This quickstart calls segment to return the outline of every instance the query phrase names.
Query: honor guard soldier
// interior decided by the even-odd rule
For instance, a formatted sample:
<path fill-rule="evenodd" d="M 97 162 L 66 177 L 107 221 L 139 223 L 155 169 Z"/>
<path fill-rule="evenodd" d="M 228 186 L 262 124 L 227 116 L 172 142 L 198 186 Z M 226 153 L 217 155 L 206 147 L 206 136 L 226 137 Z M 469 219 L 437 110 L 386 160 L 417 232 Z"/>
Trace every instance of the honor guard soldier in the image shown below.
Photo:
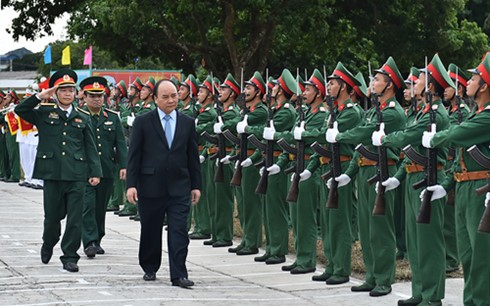
<path fill-rule="evenodd" d="M 447 149 L 440 149 L 434 154 L 427 151 L 421 144 L 422 134 L 429 126 L 438 130 L 446 130 L 449 126 L 449 120 L 447 112 L 442 103 L 443 92 L 447 86 L 455 87 L 437 53 L 429 65 L 420 71 L 420 75 L 415 86 L 416 93 L 424 96 L 425 107 L 417 115 L 413 124 L 402 130 L 393 132 L 386 135 L 382 128 L 372 134 L 372 143 L 376 146 L 385 146 L 395 148 L 403 148 L 405 153 L 409 153 L 407 146 L 409 145 L 422 156 L 432 156 L 430 163 L 434 167 L 427 167 L 430 159 L 426 160 L 425 165 L 416 162 L 413 157 L 406 155 L 403 164 L 395 175 L 382 182 L 386 192 L 400 186 L 400 181 L 405 179 L 407 185 L 405 197 L 407 244 L 408 255 L 412 272 L 412 298 L 397 301 L 399 306 L 413 305 L 441 305 L 440 300 L 444 298 L 445 282 L 445 247 L 443 235 L 444 209 L 445 201 L 443 197 L 431 203 L 430 220 L 423 220 L 418 216 L 421 209 L 421 189 L 409 188 L 427 177 L 432 176 L 440 183 L 445 179 L 444 166 L 447 160 Z M 427 169 L 433 169 L 434 173 L 428 171 Z"/>
<path fill-rule="evenodd" d="M 489 156 L 490 134 L 485 132 L 490 124 L 490 56 L 488 53 L 477 68 L 469 70 L 473 75 L 467 82 L 467 95 L 475 100 L 477 108 L 470 116 L 459 125 L 453 125 L 447 130 L 442 130 L 435 133 L 424 133 L 422 143 L 425 147 L 436 148 L 451 146 L 456 148 L 457 155 L 454 163 L 452 176 L 448 176 L 443 183 L 429 188 L 434 190 L 432 199 L 442 196 L 451 189 L 455 188 L 455 214 L 458 252 L 464 270 L 464 288 L 463 301 L 464 305 L 488 305 L 490 298 L 490 263 L 487 259 L 490 251 L 490 234 L 480 231 L 479 224 L 490 197 L 488 193 L 486 197 L 475 194 L 475 190 L 488 184 L 489 174 L 488 169 L 484 168 L 467 152 L 467 148 L 475 145 L 484 155 Z M 428 268 L 434 264 L 431 260 Z M 436 206 L 433 201 L 432 207 Z"/>
<path fill-rule="evenodd" d="M 350 179 L 344 175 L 336 175 L 335 179 L 337 183 L 332 183 L 333 178 L 328 181 L 329 195 L 333 192 L 338 194 L 337 204 L 333 196 L 330 202 L 327 198 L 328 232 L 331 254 L 328 258 L 332 263 L 332 274 L 326 281 L 327 284 L 332 285 L 341 284 L 349 281 L 349 277 L 351 272 L 351 261 L 349 257 L 352 247 L 352 222 L 353 208 L 355 199 L 353 195 L 353 184 L 349 184 Z M 328 92 L 327 101 L 329 102 L 330 114 L 327 124 L 330 128 L 336 132 L 344 132 L 356 127 L 361 123 L 363 116 L 358 107 L 356 107 L 350 98 L 352 92 L 355 86 L 362 85 L 340 61 L 331 76 L 328 76 Z M 354 145 L 343 143 L 336 144 L 335 138 L 326 137 L 327 141 L 333 145 L 330 145 L 332 152 L 337 151 L 331 156 L 338 155 L 338 161 L 330 160 L 330 165 L 332 169 L 332 173 L 335 173 L 334 168 L 338 167 L 338 172 L 343 173 L 345 172 L 354 153 Z M 338 208 L 334 208 L 336 203 Z M 333 163 L 339 163 L 338 166 Z M 332 189 L 336 187 L 339 190 Z M 335 122 L 332 117 L 336 118 Z"/>
<path fill-rule="evenodd" d="M 60 239 L 61 231 L 61 219 L 67 218 L 61 246 L 63 254 L 61 258 L 64 269 L 71 272 L 78 272 L 78 264 L 79 256 L 76 252 L 80 246 L 82 234 L 82 206 L 87 181 L 93 186 L 97 185 L 102 174 L 100 161 L 88 112 L 75 108 L 72 104 L 75 98 L 75 86 L 77 79 L 77 74 L 69 69 L 61 69 L 53 74 L 49 83 L 50 88 L 25 100 L 15 108 L 15 112 L 23 119 L 37 126 L 39 133 L 39 142 L 34 171 L 34 178 L 44 179 L 44 221 L 43 244 L 41 248 L 41 259 L 44 264 L 49 262 L 53 253 L 53 248 Z M 44 103 L 36 108 L 41 100 L 48 99 L 54 95 L 58 103 Z"/>
<path fill-rule="evenodd" d="M 90 259 L 96 255 L 105 253 L 101 246 L 101 240 L 105 235 L 105 212 L 114 183 L 114 177 L 118 176 L 121 180 L 125 179 L 127 151 L 126 143 L 120 120 L 116 112 L 103 107 L 103 103 L 104 91 L 107 86 L 107 82 L 105 78 L 101 77 L 88 77 L 81 82 L 80 86 L 84 93 L 84 99 L 86 102 L 86 109 L 90 115 L 90 122 L 95 132 L 95 140 L 102 168 L 102 174 L 100 182 L 97 186 L 87 185 L 85 192 L 83 214 L 83 224 L 82 239 L 85 253 Z"/>
<path fill-rule="evenodd" d="M 369 292 L 370 296 L 382 296 L 391 292 L 391 285 L 394 281 L 395 269 L 395 254 L 396 248 L 394 219 L 395 191 L 384 193 L 385 210 L 384 214 L 373 215 L 377 202 L 375 188 L 367 183 L 370 178 L 376 175 L 379 165 L 377 160 L 371 160 L 356 151 L 357 160 L 351 162 L 349 169 L 336 180 L 349 182 L 356 172 L 358 176 L 358 211 L 359 231 L 364 263 L 366 267 L 366 277 L 363 284 L 350 288 L 356 292 L 360 291 Z M 391 56 L 380 69 L 376 70 L 371 85 L 371 94 L 375 100 L 373 107 L 368 113 L 362 125 L 338 134 L 330 129 L 326 136 L 337 142 L 354 145 L 369 143 L 372 134 L 382 123 L 388 134 L 405 128 L 406 118 L 403 109 L 396 99 L 396 92 L 402 90 L 405 86 L 401 75 L 394 60 Z M 386 160 L 389 175 L 393 176 L 397 170 L 396 165 L 399 159 L 400 149 L 387 149 Z M 366 148 L 374 153 L 377 149 L 371 145 Z"/>
<path fill-rule="evenodd" d="M 146 83 L 143 86 L 140 93 L 140 99 L 141 99 L 139 108 L 135 115 L 138 116 L 151 111 L 155 109 L 156 107 L 153 97 L 153 91 L 155 86 L 155 82 L 154 78 L 150 77 Z"/>
<path fill-rule="evenodd" d="M 196 104 L 197 97 L 198 91 L 198 83 L 194 75 L 190 74 L 185 81 L 180 83 L 179 92 L 178 90 L 179 96 L 179 100 L 181 101 L 181 105 L 179 109 L 181 112 L 191 117 L 196 118 L 198 114 L 198 110 Z"/>
<path fill-rule="evenodd" d="M 223 131 L 229 130 L 233 133 L 236 133 L 235 127 L 240 119 L 238 108 L 234 105 L 236 99 L 240 94 L 240 88 L 238 84 L 231 74 L 228 74 L 225 80 L 220 86 L 220 92 L 218 98 L 219 104 L 216 108 L 221 108 L 219 112 L 218 120 L 213 126 L 213 131 L 218 140 L 218 146 L 209 153 L 216 154 L 218 159 L 213 180 L 216 186 L 214 200 L 214 209 L 210 210 L 215 212 L 211 216 L 213 227 L 211 242 L 213 247 L 224 247 L 232 245 L 233 235 L 233 218 L 234 204 L 233 189 L 230 183 L 233 173 L 233 167 L 229 160 L 228 154 L 232 154 L 233 149 L 232 144 L 221 135 Z M 219 167 L 222 167 L 222 177 L 220 174 Z M 220 150 L 225 156 L 220 157 Z M 221 144 L 225 148 L 219 148 Z M 218 138 L 221 137 L 221 142 Z"/>
<path fill-rule="evenodd" d="M 5 180 L 5 182 L 13 182 L 18 183 L 20 179 L 21 174 L 20 167 L 20 160 L 19 145 L 16 140 L 19 127 L 17 117 L 13 110 L 13 107 L 18 104 L 20 99 L 15 90 L 11 90 L 7 95 L 5 105 L 12 108 L 4 115 L 5 125 L 5 136 L 6 146 L 8 158 L 8 162 L 7 166 L 10 170 L 10 177 Z"/>
<path fill-rule="evenodd" d="M 6 105 L 7 100 L 7 96 L 4 91 L 0 90 L 0 109 L 2 113 L 2 116 L 0 116 L 0 124 L 1 128 L 0 139 L 0 181 L 4 181 L 10 178 L 10 173 L 11 175 L 10 169 L 8 166 L 8 155 L 6 146 L 5 133 L 5 129 L 8 128 L 6 121 L 4 119 L 4 115 L 8 110 L 9 105 Z"/>
<path fill-rule="evenodd" d="M 294 125 L 296 113 L 294 108 L 290 102 L 293 93 L 297 93 L 298 89 L 296 81 L 288 69 L 284 69 L 282 75 L 276 80 L 272 81 L 274 86 L 268 90 L 268 97 L 266 97 L 266 104 L 268 108 L 269 116 L 269 122 L 264 126 L 249 126 L 247 130 L 258 138 L 266 140 L 266 149 L 263 153 L 265 166 L 261 171 L 261 176 L 268 176 L 266 187 L 264 191 L 264 201 L 263 210 L 266 235 L 266 251 L 264 255 L 255 258 L 255 261 L 264 262 L 267 264 L 279 264 L 285 262 L 285 256 L 288 252 L 289 224 L 288 202 L 286 202 L 287 190 L 287 175 L 280 168 L 277 164 L 283 150 L 275 143 L 278 139 L 283 138 L 285 133 L 289 136 Z M 269 142 L 272 142 L 272 155 L 267 151 Z M 258 184 L 264 180 L 262 177 Z M 272 156 L 272 160 L 266 160 Z"/>
<path fill-rule="evenodd" d="M 241 181 L 240 185 L 242 194 L 242 210 L 241 214 L 243 219 L 243 235 L 241 243 L 236 247 L 227 250 L 238 255 L 252 255 L 258 253 L 258 249 L 262 244 L 263 211 L 262 206 L 261 196 L 255 193 L 256 188 L 260 178 L 258 169 L 252 166 L 254 163 L 259 162 L 261 158 L 261 154 L 255 151 L 253 145 L 247 141 L 247 147 L 240 147 L 240 153 L 247 158 L 237 161 L 234 177 L 240 166 L 241 171 Z M 250 80 L 245 82 L 246 85 L 244 90 L 245 98 L 245 102 L 242 120 L 236 126 L 237 133 L 242 137 L 248 137 L 249 129 L 258 126 L 264 127 L 267 119 L 267 108 L 262 102 L 262 96 L 266 93 L 265 83 L 260 73 L 256 71 Z"/>

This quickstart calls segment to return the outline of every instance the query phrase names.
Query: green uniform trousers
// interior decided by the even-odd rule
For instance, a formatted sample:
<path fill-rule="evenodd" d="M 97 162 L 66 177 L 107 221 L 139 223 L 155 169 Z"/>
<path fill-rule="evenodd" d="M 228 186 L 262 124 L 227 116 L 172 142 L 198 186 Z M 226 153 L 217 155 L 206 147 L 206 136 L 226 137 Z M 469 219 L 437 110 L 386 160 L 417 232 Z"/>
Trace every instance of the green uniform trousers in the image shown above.
<path fill-rule="evenodd" d="M 61 231 L 61 220 L 67 217 L 65 229 L 61 243 L 61 247 L 63 254 L 60 258 L 63 263 L 70 262 L 77 263 L 80 257 L 77 252 L 80 246 L 82 234 L 82 213 L 86 181 L 67 181 L 45 180 L 43 192 L 44 219 L 43 242 L 46 247 L 50 249 L 54 247 L 60 239 Z"/>
<path fill-rule="evenodd" d="M 8 153 L 6 143 L 6 138 L 5 134 L 0 133 L 0 178 L 2 178 L 6 179 L 10 178 L 11 173 L 10 168 L 8 162 Z"/>
<path fill-rule="evenodd" d="M 327 209 L 328 236 L 330 243 L 330 249 L 331 253 L 329 257 L 333 264 L 333 276 L 344 277 L 349 277 L 351 272 L 352 231 L 351 227 L 352 219 L 353 204 L 355 200 L 352 182 L 342 187 L 338 188 L 338 209 Z M 342 163 L 342 173 L 344 173 L 350 163 L 347 161 Z"/>
<path fill-rule="evenodd" d="M 449 268 L 454 268 L 459 266 L 459 257 L 457 251 L 456 233 L 455 216 L 455 205 L 444 205 L 444 222 L 443 231 L 446 248 L 446 266 Z"/>
<path fill-rule="evenodd" d="M 317 218 L 318 205 L 320 200 L 320 181 L 318 171 L 315 171 L 308 180 L 303 181 L 299 183 L 299 188 L 297 203 L 289 203 L 291 219 L 293 226 L 293 231 L 295 234 L 295 238 L 296 266 L 303 269 L 315 268 L 316 264 L 316 244 L 318 235 Z"/>
<path fill-rule="evenodd" d="M 457 183 L 455 191 L 456 196 L 455 201 L 456 227 L 458 251 L 463 268 L 464 274 L 464 305 L 490 305 L 490 261 L 488 260 L 490 252 L 490 234 L 486 233 L 479 233 L 477 230 L 485 208 L 484 206 L 485 196 L 478 196 L 474 190 L 487 184 L 488 180 L 478 180 Z"/>
<path fill-rule="evenodd" d="M 255 191 L 257 185 L 260 178 L 259 174 L 259 170 L 253 166 L 245 167 L 242 170 L 242 179 L 241 183 L 243 203 L 243 240 L 242 247 L 253 249 L 258 248 L 262 245 L 263 207 L 261 196 L 256 194 Z"/>
<path fill-rule="evenodd" d="M 330 258 L 331 254 L 330 241 L 328 233 L 329 233 L 328 210 L 326 206 L 328 195 L 329 190 L 326 184 L 326 181 L 322 180 L 320 182 L 320 199 L 319 203 L 320 221 L 320 225 L 321 233 L 323 248 L 323 252 L 327 260 L 325 269 L 325 273 L 332 275 L 334 269 L 333 262 Z M 328 172 L 330 168 L 328 164 L 320 166 L 321 171 L 320 174 Z"/>
<path fill-rule="evenodd" d="M 101 178 L 100 183 L 96 186 L 86 185 L 83 209 L 83 219 L 82 242 L 85 249 L 89 243 L 94 242 L 98 245 L 100 245 L 101 240 L 105 235 L 105 221 L 107 205 L 114 185 L 114 180 L 110 178 Z"/>
<path fill-rule="evenodd" d="M 422 189 L 414 190 L 411 186 L 425 177 L 424 171 L 423 172 L 411 173 L 406 175 L 406 184 L 407 188 L 405 196 L 407 244 L 407 248 L 412 274 L 412 296 L 416 298 L 421 298 L 425 301 L 437 301 L 444 298 L 445 286 L 445 246 L 443 234 L 444 208 L 446 201 L 445 197 L 431 203 L 431 219 L 429 224 L 420 224 L 416 222 L 421 204 L 420 195 Z M 438 182 L 442 182 L 444 178 L 444 171 L 438 170 Z"/>
<path fill-rule="evenodd" d="M 359 167 L 358 177 L 358 192 L 359 196 L 358 211 L 359 231 L 364 263 L 366 268 L 366 273 L 365 282 L 373 286 L 390 286 L 394 281 L 396 262 L 395 255 L 396 247 L 394 217 L 394 211 L 395 189 L 385 193 L 385 215 L 380 215 L 374 216 L 372 213 L 375 205 L 376 195 L 375 185 L 369 185 L 366 181 L 376 174 L 376 166 Z M 389 166 L 389 175 L 392 176 L 396 171 L 396 166 Z"/>
<path fill-rule="evenodd" d="M 120 179 L 119 174 L 115 175 L 115 176 L 112 194 L 111 194 L 108 205 L 108 208 L 115 208 L 119 209 L 120 205 L 122 205 L 124 201 L 124 182 Z"/>
<path fill-rule="evenodd" d="M 282 171 L 274 175 L 269 175 L 267 191 L 264 197 L 265 201 L 264 208 L 264 221 L 266 232 L 266 253 L 272 256 L 285 256 L 288 252 L 288 240 L 289 236 L 288 217 L 288 203 L 286 202 L 287 190 L 287 180 L 288 178 Z"/>
<path fill-rule="evenodd" d="M 200 200 L 198 204 L 194 206 L 194 233 L 199 233 L 207 235 L 211 235 L 211 228 L 209 212 L 208 205 L 209 198 L 213 196 L 211 194 L 212 190 L 208 189 L 209 181 L 209 162 L 214 163 L 214 161 L 209 161 L 211 160 L 207 159 L 201 164 L 202 182 L 203 189 L 201 192 L 201 196 Z"/>
<path fill-rule="evenodd" d="M 216 241 L 225 242 L 231 242 L 233 238 L 233 211 L 234 207 L 233 190 L 232 186 L 229 184 L 233 173 L 231 164 L 224 164 L 223 167 L 224 181 L 215 183 L 214 210 L 212 225 L 213 223 L 213 234 L 212 239 Z"/>
<path fill-rule="evenodd" d="M 208 216 L 209 216 L 208 221 L 210 225 L 210 229 L 211 239 L 215 241 L 216 233 L 215 221 L 216 201 L 216 184 L 214 180 L 216 165 L 216 160 L 210 160 L 206 163 L 207 171 L 205 172 L 206 176 L 206 185 L 204 185 L 207 191 L 207 201 L 205 202 Z"/>
<path fill-rule="evenodd" d="M 9 167 L 11 172 L 10 179 L 18 181 L 19 180 L 21 175 L 20 170 L 20 160 L 19 145 L 16 141 L 16 135 L 11 135 L 8 131 L 6 134 L 6 145 L 8 153 Z"/>
<path fill-rule="evenodd" d="M 405 181 L 402 181 L 399 187 L 394 190 L 395 192 L 394 217 L 395 227 L 396 247 L 399 255 L 404 257 L 407 251 L 406 246 L 406 236 L 405 213 L 405 206 L 404 202 L 406 189 L 407 187 Z"/>

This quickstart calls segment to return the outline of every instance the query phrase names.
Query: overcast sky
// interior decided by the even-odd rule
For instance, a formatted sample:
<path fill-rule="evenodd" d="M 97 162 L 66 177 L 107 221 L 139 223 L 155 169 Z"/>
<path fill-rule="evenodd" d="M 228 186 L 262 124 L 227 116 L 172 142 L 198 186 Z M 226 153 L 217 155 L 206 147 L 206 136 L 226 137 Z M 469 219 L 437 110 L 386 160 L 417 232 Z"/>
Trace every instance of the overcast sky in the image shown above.
<path fill-rule="evenodd" d="M 38 38 L 34 41 L 27 41 L 23 38 L 21 38 L 15 42 L 9 33 L 7 33 L 5 29 L 12 27 L 12 19 L 18 15 L 11 7 L 0 10 L 0 55 L 1 55 L 13 50 L 24 47 L 33 52 L 43 51 L 46 45 L 59 39 L 63 39 L 67 34 L 64 28 L 67 23 L 68 16 L 65 14 L 62 18 L 56 19 L 55 24 L 53 27 L 53 35 L 40 38 Z"/>

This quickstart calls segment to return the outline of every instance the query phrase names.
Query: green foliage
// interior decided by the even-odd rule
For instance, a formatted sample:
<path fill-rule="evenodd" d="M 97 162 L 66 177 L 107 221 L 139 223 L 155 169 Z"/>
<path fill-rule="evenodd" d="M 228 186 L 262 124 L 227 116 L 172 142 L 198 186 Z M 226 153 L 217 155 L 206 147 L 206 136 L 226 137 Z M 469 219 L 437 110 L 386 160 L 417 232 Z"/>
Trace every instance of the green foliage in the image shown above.
<path fill-rule="evenodd" d="M 425 56 L 431 57 L 437 51 L 446 65 L 453 62 L 464 68 L 475 66 L 489 47 L 489 39 L 482 29 L 489 31 L 489 3 L 483 0 L 445 0 L 441 1 L 409 0 L 316 0 L 309 1 L 291 0 L 182 0 L 178 1 L 134 0 L 57 0 L 54 7 L 49 0 L 10 0 L 4 5 L 12 6 L 19 11 L 33 12 L 37 8 L 41 13 L 20 16 L 33 16 L 34 22 L 28 24 L 15 19 L 13 29 L 14 36 L 35 37 L 38 33 L 49 32 L 49 22 L 64 12 L 69 12 L 71 16 L 68 27 L 71 38 L 94 46 L 94 65 L 133 69 L 136 65 L 142 69 L 183 69 L 185 74 L 198 72 L 199 76 L 209 70 L 222 79 L 229 71 L 238 77 L 243 66 L 245 79 L 255 71 L 264 71 L 267 66 L 271 76 L 278 76 L 285 67 L 293 71 L 299 66 L 302 74 L 305 68 L 310 72 L 315 68 L 322 70 L 325 65 L 328 74 L 340 60 L 354 73 L 361 70 L 366 75 L 369 60 L 373 68 L 378 68 L 389 56 L 393 56 L 402 72 L 407 72 L 412 65 L 422 67 Z M 72 50 L 72 59 L 84 57 L 75 55 L 79 51 Z M 53 49 L 53 56 L 62 52 Z M 98 59 L 105 54 L 108 60 Z"/>

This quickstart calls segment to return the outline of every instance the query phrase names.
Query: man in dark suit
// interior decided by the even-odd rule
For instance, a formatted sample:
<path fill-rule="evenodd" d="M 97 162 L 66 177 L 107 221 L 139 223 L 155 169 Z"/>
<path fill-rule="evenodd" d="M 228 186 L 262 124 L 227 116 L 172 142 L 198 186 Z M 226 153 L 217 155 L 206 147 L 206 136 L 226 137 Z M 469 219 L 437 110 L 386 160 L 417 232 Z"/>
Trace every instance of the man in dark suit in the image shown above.
<path fill-rule="evenodd" d="M 171 281 L 172 285 L 186 288 L 195 285 L 188 278 L 187 268 L 185 264 L 188 251 L 189 240 L 187 230 L 187 220 L 190 208 L 189 202 L 196 204 L 200 200 L 201 176 L 196 133 L 194 119 L 176 111 L 178 100 L 177 87 L 169 80 L 164 79 L 155 84 L 154 95 L 157 109 L 136 118 L 133 124 L 127 164 L 127 198 L 133 205 L 138 201 L 141 223 L 139 262 L 145 273 L 143 279 L 149 281 L 155 280 L 157 272 L 161 265 L 162 235 L 163 220 L 166 213 L 168 221 L 168 251 Z"/>

